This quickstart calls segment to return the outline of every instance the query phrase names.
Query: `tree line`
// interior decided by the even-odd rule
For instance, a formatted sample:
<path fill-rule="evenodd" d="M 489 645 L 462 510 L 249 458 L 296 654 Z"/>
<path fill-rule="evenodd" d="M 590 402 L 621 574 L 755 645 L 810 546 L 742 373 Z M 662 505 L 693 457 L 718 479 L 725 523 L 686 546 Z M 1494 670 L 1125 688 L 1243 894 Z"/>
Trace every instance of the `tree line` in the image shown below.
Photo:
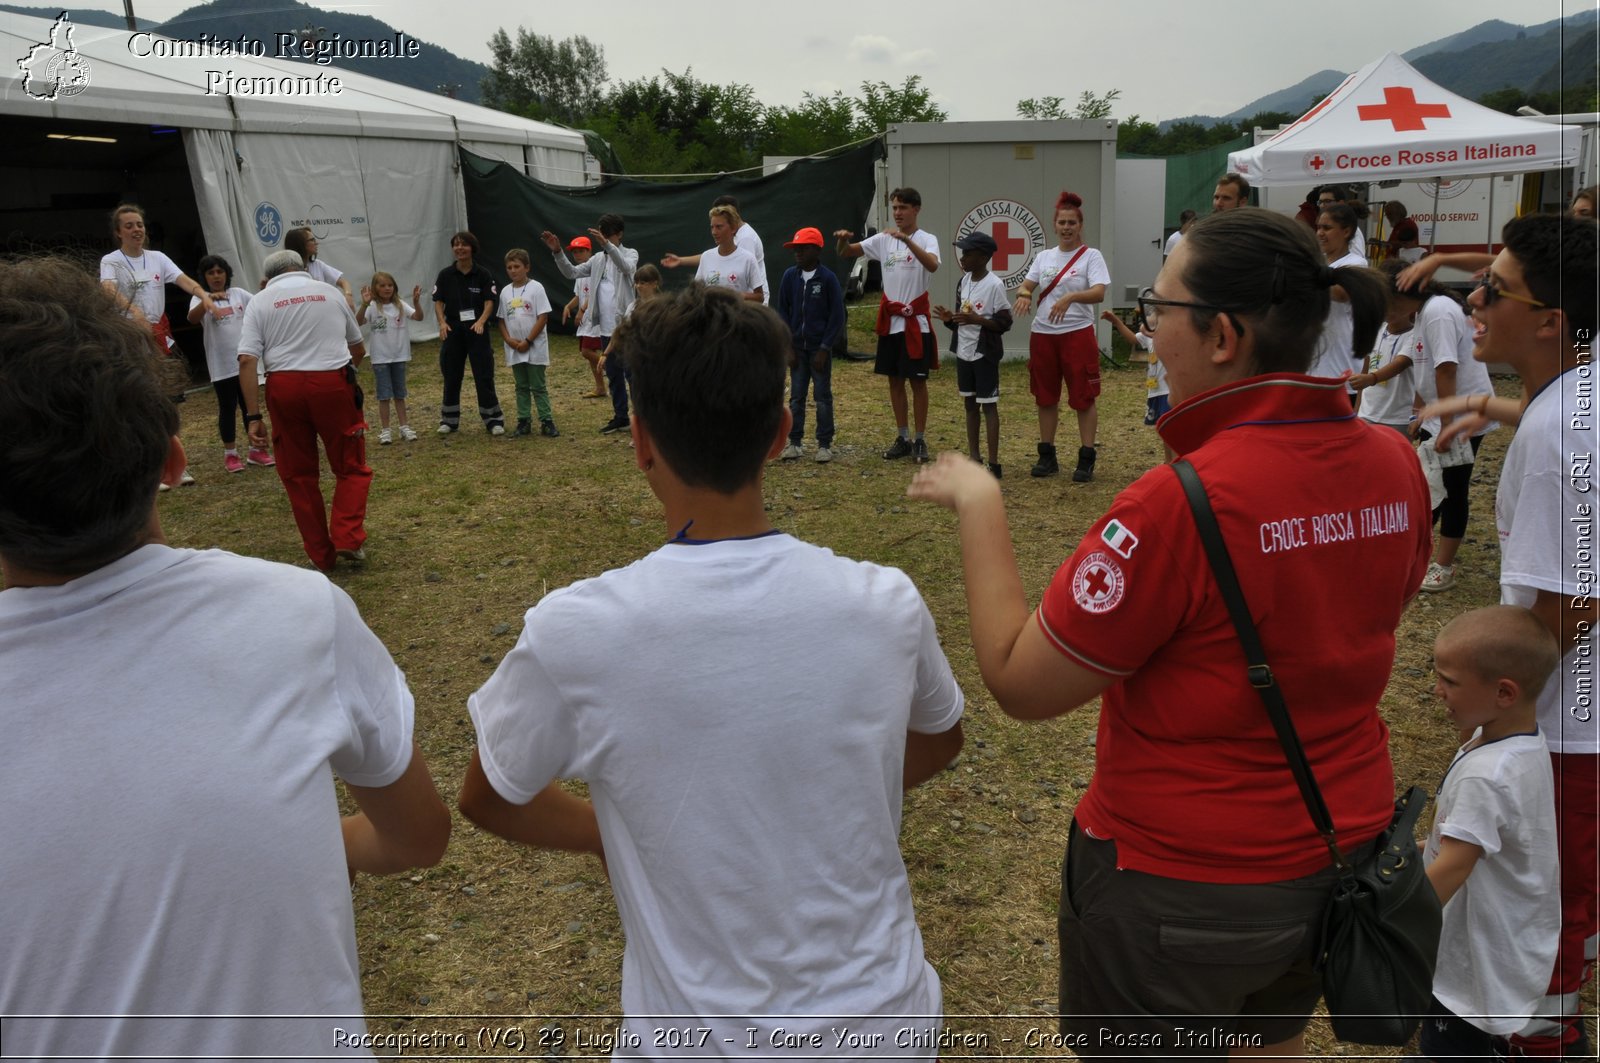
<path fill-rule="evenodd" d="M 797 106 L 770 105 L 758 100 L 751 85 L 718 85 L 695 77 L 692 68 L 619 82 L 610 80 L 602 47 L 581 35 L 559 40 L 518 27 L 515 39 L 499 28 L 488 42 L 494 65 L 480 85 L 485 105 L 521 116 L 592 132 L 612 150 L 603 166 L 631 174 L 664 176 L 730 172 L 760 167 L 762 156 L 809 156 L 881 133 L 894 122 L 943 122 L 948 116 L 919 75 L 910 75 L 898 86 L 882 81 L 863 81 L 855 95 L 804 93 Z M 1133 114 L 1118 121 L 1118 154 L 1153 156 L 1183 155 L 1229 143 L 1257 127 L 1270 129 L 1292 122 L 1299 116 L 1290 112 L 1265 111 L 1236 122 L 1177 121 L 1164 129 Z M 1111 118 L 1120 89 L 1100 93 L 1084 90 L 1074 103 L 1053 95 L 1017 101 L 1017 118 L 1038 120 Z M 1594 101 L 1593 82 L 1575 92 L 1535 94 L 1508 88 L 1486 94 L 1479 102 L 1510 114 L 1526 101 L 1555 112 L 1562 104 Z"/>

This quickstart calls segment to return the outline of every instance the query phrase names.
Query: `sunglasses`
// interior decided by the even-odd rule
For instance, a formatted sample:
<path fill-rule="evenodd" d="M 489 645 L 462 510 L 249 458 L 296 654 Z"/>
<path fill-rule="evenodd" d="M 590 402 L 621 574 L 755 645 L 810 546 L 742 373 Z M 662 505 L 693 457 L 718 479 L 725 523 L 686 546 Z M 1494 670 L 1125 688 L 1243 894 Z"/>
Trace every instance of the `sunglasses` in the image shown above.
<path fill-rule="evenodd" d="M 1475 289 L 1482 292 L 1482 306 L 1486 309 L 1494 304 L 1497 298 L 1503 297 L 1515 300 L 1536 308 L 1548 308 L 1548 304 L 1530 297 L 1521 295 L 1496 287 L 1486 274 L 1479 282 Z"/>

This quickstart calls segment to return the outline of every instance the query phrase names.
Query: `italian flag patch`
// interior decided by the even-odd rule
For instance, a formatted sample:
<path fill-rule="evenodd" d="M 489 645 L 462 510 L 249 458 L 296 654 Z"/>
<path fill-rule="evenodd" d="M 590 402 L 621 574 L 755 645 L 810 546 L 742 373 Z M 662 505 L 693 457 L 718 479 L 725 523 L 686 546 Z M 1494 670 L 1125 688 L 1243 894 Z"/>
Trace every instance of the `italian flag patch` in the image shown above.
<path fill-rule="evenodd" d="M 1139 541 L 1138 537 L 1118 521 L 1114 519 L 1107 522 L 1102 531 L 1101 536 L 1104 543 L 1112 550 L 1125 559 L 1130 558 Z"/>

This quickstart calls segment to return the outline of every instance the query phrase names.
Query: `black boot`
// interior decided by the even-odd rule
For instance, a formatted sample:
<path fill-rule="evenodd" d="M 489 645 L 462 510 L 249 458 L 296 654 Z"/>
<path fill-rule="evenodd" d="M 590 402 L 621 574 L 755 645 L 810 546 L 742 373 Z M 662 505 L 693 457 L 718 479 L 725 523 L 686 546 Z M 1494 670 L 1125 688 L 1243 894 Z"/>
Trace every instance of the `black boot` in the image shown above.
<path fill-rule="evenodd" d="M 1059 470 L 1055 446 L 1049 443 L 1039 442 L 1038 447 L 1039 459 L 1031 469 L 1031 476 L 1036 477 L 1046 477 L 1056 475 Z"/>
<path fill-rule="evenodd" d="M 520 436 L 526 436 L 531 435 L 531 419 L 521 418 L 516 422 L 515 435 Z"/>
<path fill-rule="evenodd" d="M 1078 453 L 1078 463 L 1072 477 L 1075 482 L 1088 482 L 1092 480 L 1094 467 L 1097 455 L 1097 451 L 1092 447 L 1080 446 Z"/>

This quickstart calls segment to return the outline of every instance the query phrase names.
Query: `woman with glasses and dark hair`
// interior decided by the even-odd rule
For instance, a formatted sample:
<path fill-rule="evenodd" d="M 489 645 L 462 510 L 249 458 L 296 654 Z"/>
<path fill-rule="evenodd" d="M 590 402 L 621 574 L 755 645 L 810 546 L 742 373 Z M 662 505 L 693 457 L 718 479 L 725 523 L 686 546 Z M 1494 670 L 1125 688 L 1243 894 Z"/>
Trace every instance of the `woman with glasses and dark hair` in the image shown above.
<path fill-rule="evenodd" d="M 949 453 L 917 475 L 908 494 L 952 508 L 958 515 L 973 642 L 985 684 L 1007 715 L 1045 720 L 1100 698 L 1096 772 L 1074 815 L 1060 901 L 1061 1028 L 1087 1045 L 1143 1045 L 1154 1055 L 1178 1055 L 1184 1017 L 1202 1018 L 1220 1045 L 1246 1045 L 1268 1054 L 1297 1055 L 1321 986 L 1313 961 L 1333 872 L 1248 670 L 1175 469 L 1159 465 L 1120 493 L 1053 578 L 1030 614 L 997 483 L 977 464 Z M 1139 304 L 1168 375 L 1173 407 L 1157 428 L 1166 443 L 1198 472 L 1345 853 L 1362 851 L 1390 822 L 1395 793 L 1387 729 L 1376 708 L 1392 670 L 1395 627 L 1426 572 L 1430 546 L 1428 489 L 1406 439 L 1355 418 L 1341 381 L 1305 376 L 1334 285 L 1348 293 L 1357 346 L 1369 350 L 1386 307 L 1382 282 L 1365 268 L 1331 268 L 1302 224 L 1267 210 L 1243 208 L 1202 218 L 1180 244 Z"/>

